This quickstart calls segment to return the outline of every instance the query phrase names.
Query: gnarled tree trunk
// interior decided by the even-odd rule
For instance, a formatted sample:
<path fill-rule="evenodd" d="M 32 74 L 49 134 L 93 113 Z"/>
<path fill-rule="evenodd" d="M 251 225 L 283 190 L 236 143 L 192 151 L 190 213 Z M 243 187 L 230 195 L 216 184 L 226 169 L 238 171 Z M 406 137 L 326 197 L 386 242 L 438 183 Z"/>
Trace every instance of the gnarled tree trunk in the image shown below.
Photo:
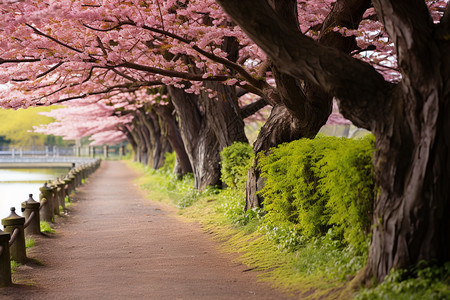
<path fill-rule="evenodd" d="M 176 153 L 176 164 L 174 172 L 179 175 L 184 175 L 188 173 L 192 172 L 192 167 L 190 163 L 189 158 L 186 152 L 184 142 L 183 142 L 174 114 L 173 116 L 174 108 L 170 102 L 168 105 L 153 105 L 153 108 L 158 115 L 161 121 L 161 128 L 163 136 L 166 136 L 169 143 L 170 143 L 171 147 Z"/>
<path fill-rule="evenodd" d="M 424 0 L 372 0 L 379 21 L 381 21 L 395 46 L 399 69 L 402 77 L 399 83 L 389 83 L 372 67 L 331 47 L 325 47 L 303 35 L 276 14 L 267 1 L 241 0 L 216 0 L 268 55 L 285 74 L 314 83 L 326 92 L 337 98 L 344 115 L 356 125 L 371 130 L 377 138 L 374 160 L 375 177 L 379 189 L 375 201 L 372 239 L 366 271 L 366 277 L 381 280 L 394 268 L 410 268 L 423 260 L 439 264 L 450 260 L 450 222 L 448 216 L 450 197 L 449 173 L 450 169 L 450 108 L 450 60 L 449 56 L 450 12 L 449 4 L 439 23 L 434 23 Z M 354 8 L 351 4 L 364 4 L 368 1 L 338 0 L 332 10 L 350 11 Z"/>
<path fill-rule="evenodd" d="M 138 147 L 137 142 L 133 136 L 131 132 L 131 128 L 128 126 L 124 126 L 122 130 L 125 134 L 127 138 L 127 139 L 131 146 L 135 155 L 134 156 L 133 160 L 137 162 L 139 161 L 138 151 Z"/>
<path fill-rule="evenodd" d="M 138 120 L 135 118 L 133 120 L 131 128 L 130 133 L 133 137 L 133 139 L 136 143 L 138 152 L 136 154 L 137 158 L 137 161 L 144 165 L 147 165 L 148 161 L 148 152 L 146 143 L 142 130 L 141 126 Z"/>
<path fill-rule="evenodd" d="M 450 138 L 448 133 L 450 129 L 450 98 L 443 99 L 438 96 L 441 92 L 434 90 L 427 99 L 423 99 L 424 106 L 419 110 L 405 111 L 400 108 L 387 116 L 385 123 L 374 131 L 377 138 L 374 159 L 376 183 L 380 188 L 375 201 L 373 220 L 372 242 L 366 272 L 367 278 L 375 277 L 382 280 L 392 268 L 407 268 L 418 264 L 422 261 L 439 264 L 450 260 L 450 219 L 448 215 L 450 208 Z M 404 105 L 410 105 L 414 97 L 400 95 L 404 100 Z"/>
<path fill-rule="evenodd" d="M 236 141 L 247 141 L 244 131 L 244 124 L 241 117 L 235 94 L 232 87 L 214 83 L 207 83 L 209 87 L 214 88 L 217 93 L 217 97 L 211 98 L 206 94 L 202 92 L 201 97 L 191 94 L 187 94 L 183 90 L 173 87 L 168 87 L 168 90 L 180 120 L 180 129 L 185 146 L 188 155 L 194 172 L 195 186 L 198 189 L 202 189 L 207 186 L 216 186 L 221 185 L 220 176 L 220 151 L 225 147 L 229 146 Z"/>
<path fill-rule="evenodd" d="M 320 129 L 326 122 L 332 110 L 332 96 L 317 85 L 307 80 L 296 78 L 283 72 L 276 66 L 272 66 L 272 72 L 277 84 L 275 95 L 269 95 L 276 104 L 268 120 L 261 130 L 254 145 L 255 159 L 253 165 L 249 170 L 246 189 L 246 209 L 261 206 L 262 198 L 256 194 L 263 186 L 263 180 L 260 176 L 257 156 L 259 152 L 265 151 L 282 143 L 304 138 L 314 138 Z M 349 0 L 353 3 L 346 3 L 342 1 L 337 2 L 330 14 L 321 26 L 319 43 L 328 46 L 332 46 L 344 52 L 349 53 L 357 47 L 353 37 L 344 37 L 330 29 L 335 26 L 343 26 L 356 29 L 369 2 L 368 0 L 358 1 Z M 268 3 L 278 16 L 280 16 L 291 29 L 299 31 L 297 2 L 290 0 L 269 0 Z M 350 5 L 351 9 L 346 6 Z"/>
<path fill-rule="evenodd" d="M 182 90 L 168 85 L 168 90 L 172 101 L 179 117 L 180 129 L 186 150 L 193 169 L 196 189 L 202 189 L 209 185 L 214 186 L 220 184 L 220 171 L 218 167 L 219 157 L 219 144 L 214 133 L 204 120 L 203 115 L 198 106 L 198 96 L 186 93 Z"/>
<path fill-rule="evenodd" d="M 210 98 L 207 92 L 201 92 L 201 100 L 204 107 L 206 121 L 215 133 L 220 146 L 220 150 L 231 145 L 234 142 L 241 142 L 248 143 L 248 140 L 245 134 L 243 119 L 237 102 L 237 98 L 235 88 L 230 86 L 225 85 L 218 82 L 206 82 L 205 84 L 206 88 L 212 89 L 217 93 L 217 97 Z"/>

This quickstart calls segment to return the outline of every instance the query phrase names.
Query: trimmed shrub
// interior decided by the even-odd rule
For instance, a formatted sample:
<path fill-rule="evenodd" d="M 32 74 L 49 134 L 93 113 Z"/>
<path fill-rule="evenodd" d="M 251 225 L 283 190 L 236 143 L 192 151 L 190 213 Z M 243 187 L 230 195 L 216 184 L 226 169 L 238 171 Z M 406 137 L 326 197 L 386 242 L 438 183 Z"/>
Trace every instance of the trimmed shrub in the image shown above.
<path fill-rule="evenodd" d="M 250 166 L 254 156 L 252 147 L 249 144 L 240 142 L 234 142 L 232 145 L 223 149 L 220 154 L 221 158 L 221 179 L 223 183 L 230 187 L 237 188 L 245 188 L 246 179 L 248 170 Z"/>
<path fill-rule="evenodd" d="M 264 198 L 263 206 L 267 213 L 264 218 L 265 222 L 274 228 L 298 232 L 307 239 L 323 236 L 332 228 L 344 243 L 363 251 L 367 245 L 367 234 L 369 229 L 374 187 L 371 157 L 373 150 L 373 136 L 358 140 L 330 137 L 318 137 L 312 140 L 302 139 L 271 149 L 271 153 L 267 155 L 260 155 L 260 167 L 262 171 L 262 176 L 266 179 L 264 188 L 260 192 Z"/>

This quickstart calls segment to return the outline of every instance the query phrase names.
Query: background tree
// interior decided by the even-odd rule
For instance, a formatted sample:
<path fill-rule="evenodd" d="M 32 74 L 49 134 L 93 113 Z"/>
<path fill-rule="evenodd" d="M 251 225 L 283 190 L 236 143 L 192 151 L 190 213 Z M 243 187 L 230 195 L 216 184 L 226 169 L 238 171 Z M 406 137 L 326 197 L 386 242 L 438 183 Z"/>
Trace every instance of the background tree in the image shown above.
<path fill-rule="evenodd" d="M 55 120 L 52 118 L 43 116 L 39 113 L 42 112 L 48 111 L 51 109 L 47 107 L 43 107 L 39 108 L 35 108 L 27 110 L 22 109 L 16 110 L 12 110 L 0 109 L 0 118 L 2 121 L 0 124 L 0 135 L 3 141 L 0 146 L 10 147 L 9 146 L 41 147 L 45 145 L 51 146 L 58 145 L 62 146 L 64 143 L 61 139 L 54 136 L 48 136 L 41 134 L 32 132 L 33 126 L 50 123 Z"/>
<path fill-rule="evenodd" d="M 199 173 L 217 172 L 218 168 L 218 154 L 204 155 L 194 155 L 198 148 L 207 149 L 202 143 L 214 145 L 210 138 L 219 140 L 215 152 L 235 141 L 245 141 L 245 137 L 234 85 L 238 81 L 225 65 L 232 65 L 250 78 L 248 72 L 236 62 L 238 50 L 248 56 L 245 43 L 249 40 L 238 30 L 224 26 L 226 17 L 214 2 L 190 2 L 188 6 L 171 0 L 162 3 L 152 2 L 137 6 L 131 1 L 110 1 L 104 5 L 85 5 L 70 1 L 58 1 L 50 3 L 20 3 L 11 8 L 5 9 L 8 29 L 3 32 L 16 37 L 12 43 L 8 43 L 8 52 L 4 53 L 1 63 L 8 67 L 2 77 L 13 86 L 5 94 L 4 105 L 10 107 L 48 104 L 113 91 L 135 89 L 144 86 L 160 85 L 166 83 L 178 88 L 190 85 L 188 91 L 196 94 L 198 110 L 207 121 L 204 126 L 212 126 L 214 134 L 199 139 L 190 156 L 192 164 L 202 168 L 214 165 L 214 170 L 204 170 Z M 219 184 L 220 175 L 209 174 L 206 181 L 196 177 L 197 187 Z M 23 67 L 27 64 L 37 65 L 37 73 L 31 74 Z M 243 43 L 241 50 L 236 42 L 238 36 Z M 187 118 L 182 124 L 187 127 L 191 119 Z M 151 132 L 147 132 L 140 138 L 145 139 Z M 189 80 L 193 83 L 184 83 L 180 81 Z M 25 56 L 34 58 L 16 59 Z M 61 28 L 72 28 L 63 32 Z M 33 92 L 33 98 L 26 97 Z M 166 19 L 159 18 L 163 13 Z M 205 160 L 197 163 L 198 158 Z M 216 82 L 230 81 L 224 84 Z M 207 49 L 202 50 L 197 44 Z M 217 102 L 217 107 L 211 108 Z"/>

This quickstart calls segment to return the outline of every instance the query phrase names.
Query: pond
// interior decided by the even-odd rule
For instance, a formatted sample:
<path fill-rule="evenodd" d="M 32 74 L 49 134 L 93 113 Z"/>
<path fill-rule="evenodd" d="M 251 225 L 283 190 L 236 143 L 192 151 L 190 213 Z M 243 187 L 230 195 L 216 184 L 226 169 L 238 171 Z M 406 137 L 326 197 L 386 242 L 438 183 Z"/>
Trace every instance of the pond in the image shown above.
<path fill-rule="evenodd" d="M 16 207 L 16 213 L 21 215 L 21 203 L 27 200 L 29 194 L 33 194 L 34 200 L 39 201 L 39 196 L 40 192 L 39 189 L 46 182 L 57 178 L 68 173 L 69 169 L 67 168 L 34 168 L 32 169 L 0 169 L 0 219 L 7 217 L 10 213 L 10 207 Z"/>

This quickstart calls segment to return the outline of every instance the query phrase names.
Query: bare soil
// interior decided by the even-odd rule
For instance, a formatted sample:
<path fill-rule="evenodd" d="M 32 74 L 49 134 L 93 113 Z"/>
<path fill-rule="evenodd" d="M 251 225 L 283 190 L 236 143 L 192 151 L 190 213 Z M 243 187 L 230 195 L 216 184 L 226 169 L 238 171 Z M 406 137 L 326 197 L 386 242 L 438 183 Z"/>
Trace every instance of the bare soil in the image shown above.
<path fill-rule="evenodd" d="M 139 174 L 122 162 L 114 161 L 104 161 L 98 171 L 88 179 L 88 183 L 79 189 L 74 197 L 75 203 L 70 209 L 69 214 L 58 219 L 54 226 L 57 233 L 36 237 L 36 246 L 28 250 L 29 262 L 19 268 L 13 276 L 14 286 L 0 289 L 0 299 L 288 299 L 287 295 L 271 288 L 265 283 L 257 282 L 256 271 L 248 271 L 248 267 L 234 261 L 235 256 L 218 251 L 218 244 L 195 223 L 183 221 L 172 207 L 148 200 L 133 182 Z"/>

